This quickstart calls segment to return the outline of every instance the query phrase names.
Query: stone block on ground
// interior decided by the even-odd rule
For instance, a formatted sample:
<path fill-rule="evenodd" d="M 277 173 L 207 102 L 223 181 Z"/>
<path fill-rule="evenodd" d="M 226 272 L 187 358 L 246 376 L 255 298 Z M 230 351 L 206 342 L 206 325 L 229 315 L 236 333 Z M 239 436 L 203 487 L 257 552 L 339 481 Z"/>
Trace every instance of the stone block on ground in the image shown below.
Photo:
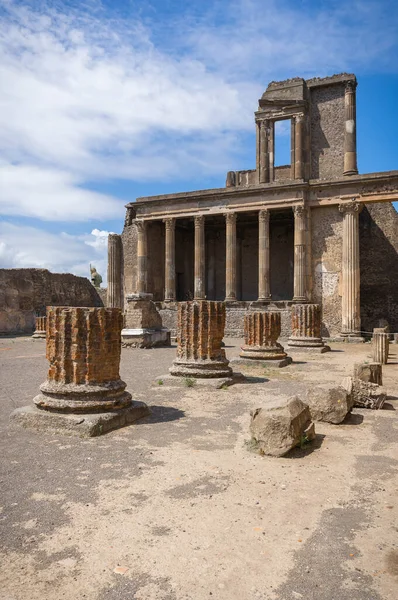
<path fill-rule="evenodd" d="M 374 383 L 378 385 L 382 385 L 382 365 L 379 363 L 358 363 L 354 365 L 354 378 L 358 379 L 364 382 Z"/>
<path fill-rule="evenodd" d="M 252 441 L 260 452 L 267 455 L 278 457 L 284 456 L 293 448 L 302 442 L 304 438 L 313 440 L 315 433 L 308 406 L 297 397 L 293 397 L 283 401 L 276 400 L 264 407 L 256 409 L 251 412 L 251 419 L 250 430 L 252 437 Z"/>
<path fill-rule="evenodd" d="M 336 386 L 328 384 L 322 384 L 317 386 L 313 386 L 307 390 L 304 400 L 308 405 L 313 421 L 322 421 L 334 424 L 338 424 L 342 422 L 353 407 L 353 403 L 346 389 L 342 386 Z"/>
<path fill-rule="evenodd" d="M 124 319 L 124 327 L 121 332 L 122 342 L 122 346 L 128 348 L 148 348 L 171 345 L 171 338 L 170 331 L 162 326 L 162 318 L 155 304 L 152 300 L 152 296 L 147 294 L 131 294 L 126 297 L 126 307 Z"/>
<path fill-rule="evenodd" d="M 387 397 L 386 393 L 378 384 L 361 380 L 357 378 L 345 377 L 342 382 L 342 385 L 346 390 L 352 402 L 353 406 L 361 408 L 378 409 L 382 408 Z"/>

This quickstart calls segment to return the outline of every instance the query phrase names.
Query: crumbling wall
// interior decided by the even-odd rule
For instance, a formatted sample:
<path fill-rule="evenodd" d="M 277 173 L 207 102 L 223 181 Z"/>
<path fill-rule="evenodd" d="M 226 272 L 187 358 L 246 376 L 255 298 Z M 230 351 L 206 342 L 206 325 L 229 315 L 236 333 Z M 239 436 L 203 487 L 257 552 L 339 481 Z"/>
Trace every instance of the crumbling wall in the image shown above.
<path fill-rule="evenodd" d="M 398 332 L 398 214 L 391 203 L 377 203 L 365 205 L 359 216 L 360 230 L 360 253 L 361 285 L 360 289 L 361 301 L 361 320 L 362 330 L 372 332 L 373 328 L 379 326 L 379 320 L 387 320 L 391 332 Z"/>
<path fill-rule="evenodd" d="M 52 273 L 45 269 L 0 269 L 0 334 L 32 333 L 34 326 L 36 314 L 45 314 L 45 308 L 50 305 L 63 306 L 98 307 L 103 306 L 103 302 L 94 287 L 88 279 L 70 274 L 64 274 Z"/>

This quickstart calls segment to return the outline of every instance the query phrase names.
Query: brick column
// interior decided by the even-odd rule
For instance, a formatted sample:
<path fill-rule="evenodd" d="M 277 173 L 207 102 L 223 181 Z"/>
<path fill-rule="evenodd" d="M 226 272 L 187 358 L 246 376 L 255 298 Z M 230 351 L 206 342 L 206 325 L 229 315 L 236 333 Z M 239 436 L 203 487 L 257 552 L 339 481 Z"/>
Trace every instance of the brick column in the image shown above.
<path fill-rule="evenodd" d="M 299 302 L 303 302 L 307 300 L 306 287 L 306 209 L 301 205 L 293 207 L 294 215 L 294 295 L 293 300 Z"/>
<path fill-rule="evenodd" d="M 175 218 L 168 218 L 164 220 L 165 226 L 165 301 L 175 301 L 176 297 L 176 284 L 175 261 L 175 226 L 176 222 Z"/>
<path fill-rule="evenodd" d="M 101 412 L 123 408 L 131 404 L 131 394 L 125 391 L 126 384 L 120 379 L 119 370 L 121 347 L 122 314 L 120 309 L 114 308 L 47 307 L 47 341 L 46 356 L 49 362 L 47 381 L 40 386 L 41 393 L 33 399 L 38 408 L 63 412 Z"/>
<path fill-rule="evenodd" d="M 260 129 L 259 134 L 259 155 L 260 153 L 259 162 L 259 183 L 265 183 L 269 182 L 269 165 L 268 142 L 268 121 L 264 120 L 265 121 L 260 121 L 259 126 Z"/>
<path fill-rule="evenodd" d="M 179 302 L 178 307 L 177 338 L 178 343 L 177 350 L 177 356 L 170 370 L 171 374 L 177 376 L 191 376 L 202 378 L 228 377 L 232 375 L 232 370 L 225 355 L 225 351 L 221 346 L 225 325 L 225 303 L 212 301 L 194 301 L 192 302 Z"/>
<path fill-rule="evenodd" d="M 344 204 L 340 204 L 339 209 L 343 216 L 342 263 L 342 336 L 359 336 L 361 328 L 360 317 L 360 267 L 359 244 L 359 219 L 360 205 L 354 199 Z"/>
<path fill-rule="evenodd" d="M 138 235 L 137 242 L 137 293 L 148 293 L 148 273 L 147 240 L 147 222 L 135 220 Z"/>
<path fill-rule="evenodd" d="M 259 218 L 259 270 L 258 299 L 262 301 L 266 301 L 271 299 L 270 288 L 270 252 L 269 229 L 269 220 L 270 216 L 268 208 L 259 211 L 258 220 Z"/>
<path fill-rule="evenodd" d="M 111 308 L 123 308 L 122 276 L 122 240 L 120 235 L 116 234 L 109 234 L 108 239 L 108 272 L 107 295 L 107 306 Z"/>
<path fill-rule="evenodd" d="M 205 299 L 205 219 L 204 215 L 199 215 L 194 217 L 195 238 L 194 259 L 194 296 L 195 300 Z"/>
<path fill-rule="evenodd" d="M 278 367 L 286 366 L 292 362 L 290 357 L 288 357 L 280 343 L 277 342 L 281 332 L 281 313 L 276 311 L 249 311 L 244 317 L 244 337 L 245 343 L 241 349 L 240 358 L 267 361 L 278 361 Z"/>
<path fill-rule="evenodd" d="M 316 350 L 323 353 L 331 350 L 324 343 L 321 336 L 321 307 L 317 304 L 297 304 L 292 306 L 292 333 L 287 344 L 291 348 Z"/>
<path fill-rule="evenodd" d="M 232 301 L 237 299 L 237 294 L 236 261 L 237 256 L 236 245 L 237 241 L 236 232 L 236 224 L 237 214 L 232 212 L 225 215 L 226 221 L 226 296 L 226 300 Z"/>
<path fill-rule="evenodd" d="M 344 175 L 353 175 L 358 174 L 357 161 L 356 138 L 356 88 L 357 84 L 356 80 L 351 80 L 346 83 L 345 92 L 345 124 L 344 147 Z"/>
<path fill-rule="evenodd" d="M 303 179 L 304 175 L 303 156 L 304 132 L 304 115 L 297 115 L 295 118 L 295 136 L 294 134 L 295 142 L 295 154 L 294 179 Z"/>

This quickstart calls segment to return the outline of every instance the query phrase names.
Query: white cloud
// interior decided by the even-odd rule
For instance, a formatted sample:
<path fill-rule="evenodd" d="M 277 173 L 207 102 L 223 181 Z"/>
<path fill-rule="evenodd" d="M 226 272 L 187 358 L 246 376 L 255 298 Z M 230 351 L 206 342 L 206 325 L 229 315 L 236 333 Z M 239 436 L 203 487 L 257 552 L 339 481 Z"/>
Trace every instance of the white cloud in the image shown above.
<path fill-rule="evenodd" d="M 109 232 L 95 229 L 90 234 L 82 235 L 71 235 L 64 232 L 57 234 L 51 233 L 39 228 L 15 225 L 5 221 L 0 221 L 0 263 L 3 268 L 46 268 L 53 272 L 70 272 L 76 275 L 90 277 L 90 263 L 96 266 L 97 270 L 103 277 L 103 286 L 106 286 L 107 272 L 107 238 Z"/>
<path fill-rule="evenodd" d="M 317 9 L 305 0 L 299 3 L 253 0 L 214 3 L 213 11 L 195 16 L 186 7 L 181 16 L 142 22 L 136 17 L 116 18 L 95 0 L 83 3 L 2 0 L 0 27 L 0 151 L 0 213 L 58 221 L 122 218 L 124 204 L 113 197 L 87 190 L 88 183 L 124 179 L 133 181 L 197 178 L 240 167 L 236 159 L 243 154 L 242 137 L 253 130 L 253 113 L 257 99 L 270 79 L 294 75 L 324 74 L 376 62 L 381 65 L 396 41 L 395 19 L 386 17 L 388 3 L 365 2 L 320 4 Z M 217 20 L 217 5 L 223 15 Z"/>

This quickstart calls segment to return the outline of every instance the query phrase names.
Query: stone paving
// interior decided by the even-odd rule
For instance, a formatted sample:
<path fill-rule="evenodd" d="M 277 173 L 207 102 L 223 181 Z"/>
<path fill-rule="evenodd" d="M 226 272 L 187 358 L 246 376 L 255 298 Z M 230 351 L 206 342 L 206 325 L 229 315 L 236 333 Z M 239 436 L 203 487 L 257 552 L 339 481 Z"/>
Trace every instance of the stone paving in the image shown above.
<path fill-rule="evenodd" d="M 276 398 L 303 393 L 306 386 L 324 381 L 338 381 L 353 372 L 354 362 L 371 361 L 369 344 L 332 344 L 328 354 L 295 354 L 294 363 L 282 369 L 245 368 L 250 383 L 210 391 L 192 387 L 168 388 L 166 382 L 152 383 L 160 371 L 166 373 L 175 356 L 176 347 L 122 351 L 121 376 L 135 399 L 145 401 L 152 409 L 152 414 L 136 424 L 93 439 L 69 438 L 9 427 L 9 416 L 14 408 L 31 403 L 47 373 L 44 341 L 30 338 L 4 338 L 0 340 L 1 501 L 0 592 L 1 600 L 118 600 L 203 600 L 211 597 L 223 600 L 295 600 L 395 600 L 398 581 L 397 503 L 398 443 L 398 346 L 391 345 L 389 363 L 383 367 L 383 382 L 390 396 L 382 410 L 355 409 L 342 425 L 316 423 L 317 438 L 307 449 L 296 449 L 285 458 L 263 457 L 248 451 L 250 411 Z M 227 359 L 238 357 L 242 340 L 225 340 Z"/>

